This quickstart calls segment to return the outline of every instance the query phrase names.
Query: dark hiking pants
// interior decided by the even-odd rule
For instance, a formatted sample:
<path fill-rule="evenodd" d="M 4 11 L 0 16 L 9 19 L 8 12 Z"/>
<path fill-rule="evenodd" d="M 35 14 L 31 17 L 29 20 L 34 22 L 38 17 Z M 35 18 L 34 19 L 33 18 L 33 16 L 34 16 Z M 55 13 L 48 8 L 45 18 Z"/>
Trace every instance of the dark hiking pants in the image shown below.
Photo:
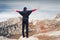
<path fill-rule="evenodd" d="M 24 30 L 25 26 L 26 28 L 26 36 L 28 39 L 28 19 L 23 19 L 22 22 L 22 33 L 23 37 L 25 37 Z"/>

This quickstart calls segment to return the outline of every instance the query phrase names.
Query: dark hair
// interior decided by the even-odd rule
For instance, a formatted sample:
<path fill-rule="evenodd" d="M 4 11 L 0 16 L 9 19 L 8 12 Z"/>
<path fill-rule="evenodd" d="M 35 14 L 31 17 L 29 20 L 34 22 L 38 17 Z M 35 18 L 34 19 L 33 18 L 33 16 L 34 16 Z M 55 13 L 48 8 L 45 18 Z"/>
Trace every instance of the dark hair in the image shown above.
<path fill-rule="evenodd" d="M 27 7 L 25 7 L 24 6 L 23 11 L 26 11 Z"/>

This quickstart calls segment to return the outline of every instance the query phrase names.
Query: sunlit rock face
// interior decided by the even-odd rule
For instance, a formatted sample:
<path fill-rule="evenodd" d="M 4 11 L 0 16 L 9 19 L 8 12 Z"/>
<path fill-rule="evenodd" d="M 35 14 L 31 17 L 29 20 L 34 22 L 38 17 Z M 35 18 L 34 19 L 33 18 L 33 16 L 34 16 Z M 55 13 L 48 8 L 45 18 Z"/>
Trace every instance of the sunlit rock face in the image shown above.
<path fill-rule="evenodd" d="M 58 15 L 55 17 L 55 20 L 60 21 L 60 14 L 56 14 Z"/>
<path fill-rule="evenodd" d="M 32 37 L 26 38 L 27 37 L 23 38 L 22 36 L 17 40 L 38 40 L 38 38 L 36 37 L 30 36 Z"/>

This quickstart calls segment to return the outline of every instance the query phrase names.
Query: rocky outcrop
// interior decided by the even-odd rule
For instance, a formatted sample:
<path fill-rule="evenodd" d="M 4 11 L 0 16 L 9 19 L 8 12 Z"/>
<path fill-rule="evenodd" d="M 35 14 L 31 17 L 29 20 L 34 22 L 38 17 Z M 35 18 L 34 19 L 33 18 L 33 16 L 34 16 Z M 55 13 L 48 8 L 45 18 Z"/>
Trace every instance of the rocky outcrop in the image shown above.
<path fill-rule="evenodd" d="M 56 19 L 50 20 L 49 19 L 39 20 L 31 21 L 29 24 L 29 36 L 30 36 L 41 33 L 47 33 L 47 32 L 60 30 L 60 20 L 58 22 L 57 19 L 60 19 L 60 17 L 59 15 L 54 18 Z M 11 18 L 6 21 L 2 22 L 0 22 L 0 35 L 5 35 L 3 36 L 7 35 L 7 36 L 11 34 L 14 35 L 18 34 L 21 35 L 22 34 L 21 30 L 22 32 L 22 26 L 21 28 L 22 24 L 22 21 L 20 17 L 16 18 Z M 40 35 L 39 38 L 41 37 Z M 16 36 L 15 35 L 15 37 L 16 37 Z M 44 37 L 44 36 L 43 35 L 43 37 Z"/>
<path fill-rule="evenodd" d="M 21 18 L 19 17 L 17 18 L 11 18 L 6 21 L 2 22 L 0 22 L 0 34 L 6 36 L 4 35 L 13 34 L 20 34 L 21 32 Z"/>

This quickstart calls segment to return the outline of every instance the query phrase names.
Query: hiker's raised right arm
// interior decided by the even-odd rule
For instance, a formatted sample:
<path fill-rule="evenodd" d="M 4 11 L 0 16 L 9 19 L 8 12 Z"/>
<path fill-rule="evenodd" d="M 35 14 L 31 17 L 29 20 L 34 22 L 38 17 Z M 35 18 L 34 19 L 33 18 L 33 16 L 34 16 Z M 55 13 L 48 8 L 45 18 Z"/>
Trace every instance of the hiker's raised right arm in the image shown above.
<path fill-rule="evenodd" d="M 22 15 L 24 15 L 20 12 L 22 11 L 16 10 L 16 12 L 17 12 Z"/>
<path fill-rule="evenodd" d="M 18 10 L 16 10 L 16 12 L 21 12 Z"/>

